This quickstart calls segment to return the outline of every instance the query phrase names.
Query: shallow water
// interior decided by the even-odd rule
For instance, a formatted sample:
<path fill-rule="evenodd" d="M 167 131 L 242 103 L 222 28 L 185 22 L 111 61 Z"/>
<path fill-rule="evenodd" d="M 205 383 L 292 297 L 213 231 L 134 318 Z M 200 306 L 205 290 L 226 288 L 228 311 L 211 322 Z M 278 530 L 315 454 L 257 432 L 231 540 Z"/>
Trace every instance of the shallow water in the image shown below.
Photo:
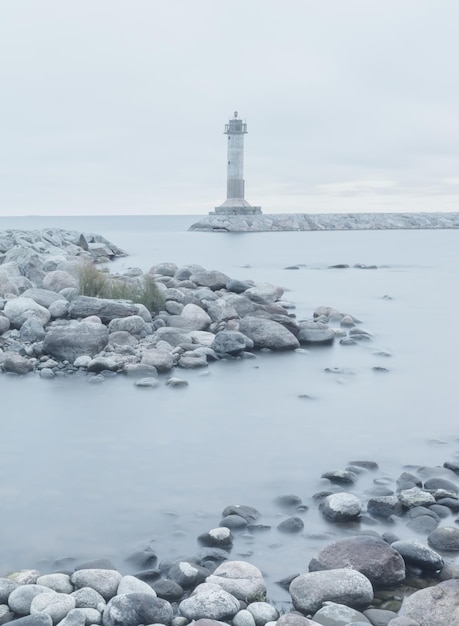
<path fill-rule="evenodd" d="M 99 232 L 131 254 L 111 265 L 113 272 L 134 265 L 146 270 L 156 262 L 198 263 L 236 277 L 280 284 L 288 289 L 284 298 L 295 303 L 297 318 L 310 318 L 315 307 L 325 304 L 357 316 L 373 335 L 371 342 L 281 354 L 258 354 L 256 359 L 212 363 L 206 372 L 179 371 L 191 383 L 187 389 L 172 389 L 163 385 L 153 390 L 140 390 L 121 376 L 99 385 L 88 385 L 85 377 L 46 381 L 33 377 L 0 376 L 2 404 L 2 452 L 0 456 L 0 497 L 1 501 L 0 566 L 5 571 L 69 555 L 79 558 L 110 557 L 123 570 L 123 556 L 151 541 L 160 557 L 196 553 L 196 535 L 218 525 L 222 508 L 231 503 L 252 504 L 264 514 L 262 522 L 273 526 L 272 531 L 237 538 L 232 556 L 242 555 L 264 569 L 273 596 L 281 599 L 286 595 L 272 582 L 291 573 L 305 571 L 310 558 L 324 542 L 346 530 L 324 524 L 310 496 L 320 488 L 320 474 L 359 458 L 379 461 L 380 472 L 361 477 L 353 490 L 361 494 L 377 475 L 396 479 L 405 464 L 436 465 L 455 457 L 459 449 L 456 416 L 457 343 L 455 329 L 459 260 L 458 231 L 387 231 L 235 234 L 186 232 L 193 217 L 115 218 L 3 218 L 0 228 L 38 228 L 52 226 Z M 310 508 L 303 516 L 306 530 L 298 537 L 281 535 L 274 527 L 287 515 L 272 504 L 274 496 L 291 492 L 298 494 Z M 336 263 L 377 265 L 378 269 L 327 269 Z M 351 372 L 340 375 L 323 371 L 337 366 Z M 374 353 L 379 347 L 392 353 L 388 358 Z M 410 534 L 402 524 L 396 530 L 405 537 Z M 387 367 L 389 372 L 373 371 L 374 366 Z M 284 269 L 298 263 L 299 270 Z"/>

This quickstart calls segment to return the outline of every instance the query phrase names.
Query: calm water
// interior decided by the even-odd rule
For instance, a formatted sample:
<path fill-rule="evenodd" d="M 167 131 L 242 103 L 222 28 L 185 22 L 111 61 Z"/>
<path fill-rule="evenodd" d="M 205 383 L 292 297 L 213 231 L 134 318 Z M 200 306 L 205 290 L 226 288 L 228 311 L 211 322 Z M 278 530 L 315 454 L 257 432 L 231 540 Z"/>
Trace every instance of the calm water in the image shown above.
<path fill-rule="evenodd" d="M 310 497 L 320 486 L 320 475 L 358 458 L 378 460 L 381 469 L 378 475 L 396 479 L 405 464 L 436 465 L 455 457 L 459 449 L 457 426 L 457 353 L 456 322 L 459 251 L 457 231 L 394 231 L 233 234 L 186 232 L 195 219 L 188 217 L 2 218 L 0 228 L 66 227 L 101 233 L 131 255 L 112 264 L 113 271 L 132 266 L 148 270 L 155 262 L 198 263 L 236 277 L 276 283 L 288 289 L 284 299 L 295 302 L 297 318 L 308 318 L 319 304 L 330 305 L 361 318 L 363 327 L 374 334 L 373 341 L 355 346 L 336 346 L 297 353 L 258 355 L 257 359 L 212 363 L 206 372 L 181 372 L 191 383 L 187 389 L 138 390 L 123 377 L 90 386 L 84 378 L 48 381 L 0 376 L 3 412 L 0 464 L 0 499 L 1 505 L 0 570 L 37 565 L 40 560 L 71 556 L 79 558 L 109 557 L 123 570 L 123 556 L 150 542 L 161 557 L 196 553 L 196 536 L 218 524 L 222 508 L 234 502 L 257 506 L 274 530 L 255 537 L 238 537 L 232 555 L 250 559 L 265 571 L 274 597 L 283 598 L 283 592 L 272 584 L 276 579 L 306 569 L 308 561 L 326 539 L 315 536 L 325 532 L 327 541 L 340 531 L 323 523 Z M 274 528 L 285 516 L 271 502 L 277 494 L 295 492 L 312 508 L 304 514 L 305 532 L 294 538 L 279 534 Z M 378 269 L 327 269 L 336 263 L 378 265 Z M 346 368 L 354 373 L 339 376 L 325 373 L 324 368 Z M 361 477 L 354 491 L 361 493 L 374 476 Z M 392 357 L 376 356 L 376 347 L 391 351 Z M 373 366 L 389 367 L 389 373 L 374 372 Z M 284 269 L 298 263 L 300 270 Z M 397 531 L 408 537 L 403 525 Z"/>

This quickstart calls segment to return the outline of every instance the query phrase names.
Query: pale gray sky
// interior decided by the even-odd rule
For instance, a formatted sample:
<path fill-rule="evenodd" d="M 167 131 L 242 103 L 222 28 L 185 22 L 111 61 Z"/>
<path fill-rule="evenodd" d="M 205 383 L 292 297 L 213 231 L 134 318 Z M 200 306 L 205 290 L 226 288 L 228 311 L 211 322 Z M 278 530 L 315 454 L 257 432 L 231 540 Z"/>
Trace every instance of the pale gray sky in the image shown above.
<path fill-rule="evenodd" d="M 0 0 L 0 214 L 205 214 L 226 199 L 226 141 L 222 128 L 236 108 L 248 124 L 245 148 L 246 199 L 267 212 L 302 212 L 459 210 L 459 35 L 459 1 L 449 0 Z"/>

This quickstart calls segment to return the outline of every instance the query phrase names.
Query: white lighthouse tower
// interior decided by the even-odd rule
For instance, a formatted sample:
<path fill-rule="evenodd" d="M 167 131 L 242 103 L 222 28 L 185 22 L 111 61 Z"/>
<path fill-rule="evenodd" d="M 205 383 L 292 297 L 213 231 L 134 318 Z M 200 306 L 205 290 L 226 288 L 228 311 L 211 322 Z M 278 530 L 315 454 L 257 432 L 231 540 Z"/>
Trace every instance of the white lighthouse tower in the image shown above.
<path fill-rule="evenodd" d="M 261 214 L 261 207 L 253 207 L 244 199 L 245 185 L 243 174 L 244 148 L 244 135 L 247 134 L 247 124 L 237 117 L 239 112 L 235 111 L 234 116 L 225 126 L 224 134 L 228 135 L 227 162 L 227 197 L 224 203 L 215 209 L 212 214 L 235 215 L 240 215 Z"/>

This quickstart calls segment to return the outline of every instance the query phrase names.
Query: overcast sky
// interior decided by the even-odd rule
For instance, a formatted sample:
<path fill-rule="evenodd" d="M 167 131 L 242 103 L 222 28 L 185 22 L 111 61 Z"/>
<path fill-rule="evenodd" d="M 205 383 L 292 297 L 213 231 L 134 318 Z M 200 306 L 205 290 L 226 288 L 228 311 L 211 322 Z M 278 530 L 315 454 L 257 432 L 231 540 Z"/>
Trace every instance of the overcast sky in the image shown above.
<path fill-rule="evenodd" d="M 223 126 L 236 108 L 248 125 L 245 146 L 246 200 L 268 212 L 305 212 L 459 210 L 459 0 L 0 0 L 0 215 L 27 214 L 205 214 L 224 201 L 226 192 L 226 139 Z"/>

